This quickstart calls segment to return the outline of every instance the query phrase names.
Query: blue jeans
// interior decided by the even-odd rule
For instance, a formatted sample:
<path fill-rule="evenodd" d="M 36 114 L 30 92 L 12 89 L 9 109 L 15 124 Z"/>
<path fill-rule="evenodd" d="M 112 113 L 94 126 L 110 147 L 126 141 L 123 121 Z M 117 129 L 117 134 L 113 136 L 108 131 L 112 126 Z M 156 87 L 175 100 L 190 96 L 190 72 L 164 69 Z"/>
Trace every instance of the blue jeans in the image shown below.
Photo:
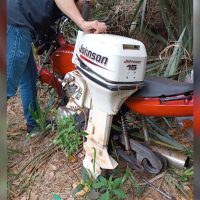
<path fill-rule="evenodd" d="M 35 109 L 35 101 L 37 94 L 36 81 L 37 83 L 37 70 L 32 51 L 32 40 L 31 33 L 28 28 L 23 27 L 19 27 L 7 25 L 7 30 L 7 99 L 8 99 L 16 94 L 18 87 L 20 88 L 20 92 L 22 103 L 24 113 L 27 125 L 32 127 L 36 126 L 36 124 L 29 112 L 29 105 L 33 111 Z"/>

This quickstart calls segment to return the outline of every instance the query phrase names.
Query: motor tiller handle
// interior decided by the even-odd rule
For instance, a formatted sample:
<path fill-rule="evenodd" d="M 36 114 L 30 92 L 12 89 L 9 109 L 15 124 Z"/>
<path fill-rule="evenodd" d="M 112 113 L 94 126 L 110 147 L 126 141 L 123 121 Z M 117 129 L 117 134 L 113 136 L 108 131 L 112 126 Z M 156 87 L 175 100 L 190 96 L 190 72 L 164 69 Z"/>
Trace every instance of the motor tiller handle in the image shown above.
<path fill-rule="evenodd" d="M 84 0 L 84 2 L 82 10 L 82 16 L 85 21 L 88 21 L 90 17 L 90 12 L 91 4 L 90 0 Z"/>

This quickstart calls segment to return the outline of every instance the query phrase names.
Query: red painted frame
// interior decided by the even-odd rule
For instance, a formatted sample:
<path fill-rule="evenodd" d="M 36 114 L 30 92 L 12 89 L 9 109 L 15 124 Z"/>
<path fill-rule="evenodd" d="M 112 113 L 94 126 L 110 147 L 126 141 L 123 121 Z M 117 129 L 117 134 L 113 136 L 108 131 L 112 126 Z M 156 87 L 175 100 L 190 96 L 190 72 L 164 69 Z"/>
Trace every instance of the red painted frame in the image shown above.
<path fill-rule="evenodd" d="M 193 116 L 193 95 L 192 98 L 189 100 L 174 100 L 161 102 L 161 98 L 149 98 L 135 97 L 133 96 L 129 98 L 125 103 L 129 109 L 135 112 L 145 116 L 171 116 L 171 117 L 176 116 L 176 117 L 181 116 Z M 176 98 L 180 98 L 184 96 L 182 95 L 177 95 L 179 96 L 173 96 Z"/>

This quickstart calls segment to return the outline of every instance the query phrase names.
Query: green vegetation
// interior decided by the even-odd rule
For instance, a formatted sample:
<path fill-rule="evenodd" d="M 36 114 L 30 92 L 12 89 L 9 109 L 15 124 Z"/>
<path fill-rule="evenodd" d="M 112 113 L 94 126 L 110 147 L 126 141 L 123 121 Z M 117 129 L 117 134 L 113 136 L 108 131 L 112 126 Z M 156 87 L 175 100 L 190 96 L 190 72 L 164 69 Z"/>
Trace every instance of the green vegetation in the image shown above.
<path fill-rule="evenodd" d="M 58 133 L 55 138 L 53 142 L 55 144 L 65 150 L 67 158 L 71 158 L 69 157 L 74 154 L 78 151 L 79 145 L 81 145 L 83 141 L 83 137 L 87 135 L 87 133 L 82 131 L 77 131 L 75 127 L 75 122 L 73 116 L 68 116 L 70 117 L 64 117 L 59 119 L 58 122 Z"/>
<path fill-rule="evenodd" d="M 48 125 L 48 118 L 52 108 L 52 102 L 50 97 L 50 99 L 44 109 L 44 111 L 41 107 L 38 102 L 38 100 L 36 97 L 36 109 L 37 110 L 33 111 L 30 106 L 29 108 L 29 111 L 35 121 L 37 125 L 39 130 L 37 130 L 42 132 L 40 133 L 42 133 L 46 132 L 52 128 L 52 124 L 50 122 Z"/>
<path fill-rule="evenodd" d="M 123 190 L 121 189 L 123 184 L 125 180 L 123 177 L 119 178 L 118 177 L 114 178 L 112 175 L 107 178 L 103 177 L 105 176 L 100 176 L 96 179 L 94 178 L 88 170 L 83 167 L 82 175 L 83 179 L 82 183 L 79 184 L 74 190 L 74 195 L 83 190 L 85 190 L 86 194 L 85 193 L 85 198 L 92 196 L 95 194 L 97 199 L 102 200 L 108 200 L 113 199 L 111 200 L 118 199 L 125 199 L 128 197 L 127 196 Z"/>
<path fill-rule="evenodd" d="M 193 167 L 191 167 L 187 169 L 184 169 L 182 173 L 180 179 L 182 180 L 180 181 L 186 182 L 190 180 L 193 176 L 194 171 Z"/>
<path fill-rule="evenodd" d="M 189 73 L 192 67 L 192 47 L 193 41 L 192 15 L 193 17 L 192 9 L 193 5 L 191 0 L 124 0 L 114 0 L 104 1 L 96 0 L 96 5 L 93 11 L 92 19 L 97 19 L 105 22 L 108 26 L 108 33 L 130 37 L 142 41 L 145 45 L 147 50 L 148 56 L 147 75 L 152 76 L 163 76 L 179 80 L 183 80 L 186 74 Z M 75 32 L 76 28 L 70 24 L 66 28 L 66 37 L 73 41 L 75 40 Z"/>

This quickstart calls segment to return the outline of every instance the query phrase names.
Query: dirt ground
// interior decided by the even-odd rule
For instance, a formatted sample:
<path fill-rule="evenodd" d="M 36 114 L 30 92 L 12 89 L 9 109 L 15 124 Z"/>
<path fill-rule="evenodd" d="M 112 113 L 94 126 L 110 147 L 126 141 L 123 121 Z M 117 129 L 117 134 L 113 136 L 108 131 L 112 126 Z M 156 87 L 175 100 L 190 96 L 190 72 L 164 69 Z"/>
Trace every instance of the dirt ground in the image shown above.
<path fill-rule="evenodd" d="M 50 145 L 57 132 L 52 131 L 45 136 L 33 139 L 27 138 L 25 128 L 26 128 L 19 96 L 19 94 L 8 102 L 7 108 L 8 130 L 7 132 L 8 138 L 8 188 L 10 188 L 8 192 L 9 199 L 14 200 L 54 200 L 53 195 L 56 194 L 60 196 L 62 200 L 73 200 L 74 198 L 72 194 L 73 188 L 73 183 L 77 182 L 81 178 L 82 160 L 84 156 L 84 152 L 80 150 L 77 159 L 70 163 L 67 163 L 65 154 L 60 150 L 51 147 Z M 181 189 L 177 187 L 177 185 L 173 184 L 173 178 L 171 178 L 172 185 L 169 184 L 170 177 L 167 184 L 166 179 L 168 175 L 168 171 L 167 171 L 159 175 L 152 177 L 147 177 L 148 180 L 166 193 L 178 200 L 188 200 L 192 199 L 192 189 L 191 182 L 187 182 L 182 185 Z M 143 194 L 139 197 L 131 190 L 131 186 L 127 184 L 124 187 L 128 194 L 130 200 L 138 199 L 143 200 L 156 200 L 169 199 L 152 187 L 148 187 Z M 144 181 L 138 179 L 140 185 L 144 185 Z M 79 197 L 79 199 L 84 199 L 83 197 Z"/>

